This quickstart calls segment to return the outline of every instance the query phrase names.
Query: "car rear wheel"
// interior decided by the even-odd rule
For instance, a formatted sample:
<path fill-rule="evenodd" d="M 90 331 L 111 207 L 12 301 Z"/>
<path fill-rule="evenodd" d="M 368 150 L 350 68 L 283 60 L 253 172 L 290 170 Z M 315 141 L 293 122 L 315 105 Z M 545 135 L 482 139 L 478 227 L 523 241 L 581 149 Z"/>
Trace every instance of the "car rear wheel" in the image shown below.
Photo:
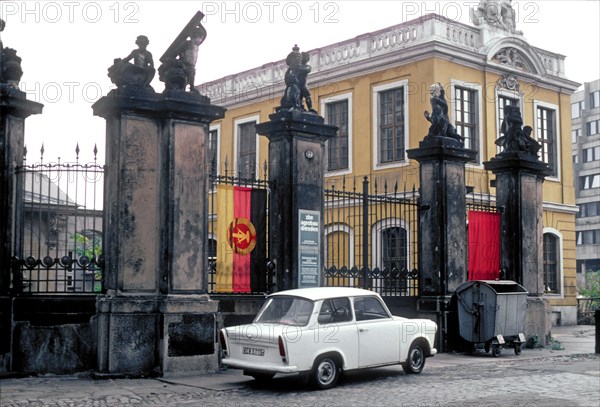
<path fill-rule="evenodd" d="M 314 363 L 310 378 L 312 386 L 318 389 L 328 389 L 335 386 L 339 378 L 340 372 L 340 368 L 336 359 L 330 356 L 320 356 Z"/>
<path fill-rule="evenodd" d="M 408 357 L 405 363 L 402 364 L 403 370 L 407 373 L 413 374 L 417 374 L 421 372 L 425 365 L 425 353 L 421 344 L 413 343 L 410 348 L 408 353 Z"/>

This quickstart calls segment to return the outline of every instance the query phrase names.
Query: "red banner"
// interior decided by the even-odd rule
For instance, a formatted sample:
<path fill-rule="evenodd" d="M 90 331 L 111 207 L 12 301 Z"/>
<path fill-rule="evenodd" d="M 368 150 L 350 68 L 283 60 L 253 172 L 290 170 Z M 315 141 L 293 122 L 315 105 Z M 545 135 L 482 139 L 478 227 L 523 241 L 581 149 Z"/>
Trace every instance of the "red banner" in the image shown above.
<path fill-rule="evenodd" d="M 499 278 L 500 260 L 500 214 L 487 212 L 475 211 L 468 211 L 468 248 L 469 252 L 468 261 L 468 280 L 495 280 Z"/>

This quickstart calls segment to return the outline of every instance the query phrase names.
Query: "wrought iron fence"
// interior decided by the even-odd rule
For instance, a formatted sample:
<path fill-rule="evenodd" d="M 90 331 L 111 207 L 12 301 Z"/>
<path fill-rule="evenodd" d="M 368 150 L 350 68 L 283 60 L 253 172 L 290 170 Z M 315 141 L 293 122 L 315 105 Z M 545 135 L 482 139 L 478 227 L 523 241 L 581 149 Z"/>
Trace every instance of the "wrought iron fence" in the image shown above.
<path fill-rule="evenodd" d="M 208 281 L 207 286 L 209 293 L 218 294 L 262 294 L 270 291 L 273 286 L 273 263 L 269 261 L 269 197 L 271 189 L 271 183 L 268 179 L 268 169 L 266 161 L 262 169 L 258 168 L 255 173 L 259 174 L 257 178 L 243 178 L 241 172 L 229 170 L 227 160 L 222 167 L 220 175 L 214 174 L 209 175 L 208 222 Z M 259 284 L 252 284 L 252 289 L 242 291 L 231 289 L 223 289 L 217 282 L 217 244 L 225 245 L 224 249 L 230 252 L 235 249 L 229 246 L 230 240 L 227 236 L 218 236 L 218 220 L 228 222 L 233 219 L 226 219 L 224 214 L 219 212 L 219 193 L 224 193 L 218 186 L 243 187 L 261 191 L 266 194 L 264 226 L 266 235 L 265 250 L 264 256 L 261 252 L 261 258 L 264 258 L 264 264 L 260 264 L 255 269 L 251 269 L 250 273 L 265 273 L 258 278 Z"/>
<path fill-rule="evenodd" d="M 42 156 L 40 162 L 29 165 L 25 163 L 16 169 L 18 207 L 16 224 L 18 225 L 15 238 L 16 245 L 11 265 L 13 273 L 13 290 L 18 293 L 37 294 L 99 293 L 103 291 L 102 220 L 102 207 L 104 166 L 97 163 L 97 147 L 94 148 L 94 162 L 86 164 L 79 162 L 79 146 L 75 147 L 76 161 L 72 163 L 59 162 L 53 163 L 43 163 L 44 148 L 41 149 Z"/>
<path fill-rule="evenodd" d="M 370 288 L 384 296 L 419 296 L 418 279 L 418 196 L 416 187 L 400 190 L 397 181 L 391 189 L 385 181 L 381 190 L 376 179 L 372 184 L 365 176 L 361 182 L 353 178 L 352 186 L 348 187 L 346 178 L 342 179 L 341 188 L 337 189 L 333 186 L 325 191 L 325 267 L 322 285 Z"/>

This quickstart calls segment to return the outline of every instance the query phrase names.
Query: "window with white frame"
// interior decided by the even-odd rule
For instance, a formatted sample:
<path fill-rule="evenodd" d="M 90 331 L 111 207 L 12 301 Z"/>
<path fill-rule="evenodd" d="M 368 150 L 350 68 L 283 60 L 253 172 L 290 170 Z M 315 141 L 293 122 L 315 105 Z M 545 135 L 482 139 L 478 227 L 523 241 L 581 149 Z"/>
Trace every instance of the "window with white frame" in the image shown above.
<path fill-rule="evenodd" d="M 375 149 L 374 150 L 375 154 L 374 161 L 379 168 L 398 165 L 407 163 L 406 152 L 408 144 L 408 112 L 407 89 L 408 81 L 404 80 L 388 84 L 373 87 L 373 133 Z"/>
<path fill-rule="evenodd" d="M 257 117 L 248 118 L 235 121 L 234 132 L 234 144 L 236 161 L 235 166 L 237 176 L 248 179 L 255 179 L 257 174 L 257 168 L 258 138 L 256 132 L 256 124 L 259 118 Z"/>
<path fill-rule="evenodd" d="M 573 129 L 572 132 L 572 143 L 576 143 L 577 142 L 577 138 L 580 137 L 581 133 L 581 129 Z"/>
<path fill-rule="evenodd" d="M 325 118 L 327 123 L 338 127 L 338 131 L 335 137 L 326 141 L 327 153 L 327 171 L 333 171 L 348 170 L 350 163 L 350 109 L 348 99 L 325 102 Z"/>
<path fill-rule="evenodd" d="M 560 239 L 556 234 L 547 232 L 543 234 L 543 276 L 544 292 L 548 294 L 560 294 Z"/>
<path fill-rule="evenodd" d="M 591 162 L 600 160 L 600 146 L 595 146 L 597 147 L 586 148 L 582 150 L 582 159 L 583 163 Z"/>
<path fill-rule="evenodd" d="M 587 175 L 581 176 L 579 178 L 579 189 L 581 190 L 585 190 L 589 189 L 598 188 L 600 187 L 600 174 L 591 174 Z"/>
<path fill-rule="evenodd" d="M 220 126 L 216 126 L 210 128 L 208 136 L 208 151 L 207 162 L 208 172 L 209 176 L 214 178 L 218 175 L 219 155 L 218 149 L 219 143 L 219 138 Z"/>
<path fill-rule="evenodd" d="M 539 104 L 536 107 L 536 132 L 537 140 L 541 145 L 540 153 L 542 162 L 546 163 L 551 171 L 552 176 L 558 176 L 558 158 L 557 113 L 555 109 Z"/>
<path fill-rule="evenodd" d="M 583 109 L 583 101 L 577 101 L 579 102 L 572 103 L 571 106 L 571 115 L 572 119 L 575 119 L 581 117 L 581 113 Z"/>
<path fill-rule="evenodd" d="M 587 136 L 591 136 L 595 135 L 599 133 L 600 125 L 600 120 L 591 120 L 593 121 L 589 121 L 586 123 L 587 131 Z"/>
<path fill-rule="evenodd" d="M 453 87 L 454 116 L 455 126 L 457 133 L 464 137 L 464 147 L 470 149 L 477 151 L 477 155 L 474 161 L 479 163 L 481 159 L 480 132 L 480 125 L 481 119 L 479 113 L 481 108 L 479 104 L 479 86 L 474 86 L 470 84 L 455 84 Z"/>
<path fill-rule="evenodd" d="M 590 93 L 590 109 L 594 109 L 595 108 L 600 107 L 600 90 L 598 90 Z"/>

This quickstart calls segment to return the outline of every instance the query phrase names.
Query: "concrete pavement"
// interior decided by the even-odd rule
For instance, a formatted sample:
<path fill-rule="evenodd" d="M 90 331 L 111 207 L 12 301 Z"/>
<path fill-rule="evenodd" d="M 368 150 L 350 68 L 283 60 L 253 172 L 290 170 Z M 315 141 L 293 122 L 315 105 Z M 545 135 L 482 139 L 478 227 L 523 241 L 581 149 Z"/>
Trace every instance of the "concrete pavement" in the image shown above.
<path fill-rule="evenodd" d="M 1 407 L 26 406 L 41 407 L 74 406 L 172 406 L 315 405 L 395 405 L 502 406 L 600 406 L 600 355 L 594 355 L 595 331 L 593 326 L 554 327 L 551 334 L 556 341 L 554 348 L 526 349 L 518 356 L 510 349 L 504 349 L 500 358 L 495 358 L 481 351 L 472 355 L 458 354 L 439 354 L 429 360 L 422 375 L 405 375 L 399 366 L 374 369 L 350 374 L 338 388 L 323 392 L 312 392 L 294 378 L 281 378 L 268 385 L 261 386 L 236 370 L 224 370 L 210 375 L 176 376 L 154 379 L 120 379 L 92 380 L 89 375 L 69 376 L 46 375 L 35 377 L 6 379 L 0 380 L 0 403 Z M 493 386 L 480 386 L 487 378 L 496 379 Z M 474 386 L 478 389 L 476 399 L 473 393 Z"/>

